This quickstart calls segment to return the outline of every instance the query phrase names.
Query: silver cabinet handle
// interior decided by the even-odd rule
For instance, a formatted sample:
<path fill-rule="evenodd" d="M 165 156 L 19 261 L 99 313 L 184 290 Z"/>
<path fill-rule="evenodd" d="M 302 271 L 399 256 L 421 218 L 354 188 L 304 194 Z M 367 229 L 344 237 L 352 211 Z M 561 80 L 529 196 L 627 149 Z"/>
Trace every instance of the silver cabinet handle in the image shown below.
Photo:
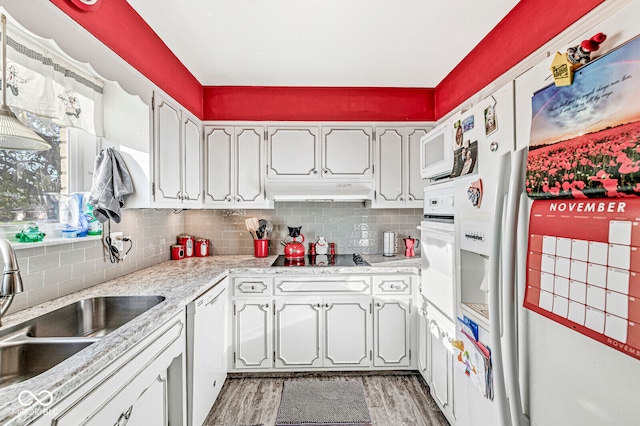
<path fill-rule="evenodd" d="M 133 405 L 131 405 L 127 410 L 121 413 L 118 419 L 114 425 L 115 426 L 125 426 L 128 422 L 132 413 Z"/>

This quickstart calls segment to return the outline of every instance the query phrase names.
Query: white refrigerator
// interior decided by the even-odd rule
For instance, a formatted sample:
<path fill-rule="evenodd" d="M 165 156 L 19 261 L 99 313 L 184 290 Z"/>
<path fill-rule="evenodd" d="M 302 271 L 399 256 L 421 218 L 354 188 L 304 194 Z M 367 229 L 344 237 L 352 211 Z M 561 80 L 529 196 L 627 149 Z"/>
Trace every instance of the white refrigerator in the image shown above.
<path fill-rule="evenodd" d="M 455 184 L 458 302 L 459 316 L 466 315 L 480 325 L 479 339 L 492 348 L 494 399 L 485 398 L 460 368 L 454 374 L 455 425 L 629 425 L 640 424 L 640 411 L 636 408 L 640 387 L 640 360 L 584 334 L 567 325 L 523 307 L 527 277 L 527 260 L 529 233 L 529 216 L 532 203 L 525 194 L 525 173 L 532 120 L 532 95 L 552 83 L 550 68 L 552 56 L 480 102 L 470 110 L 453 115 L 450 120 L 462 124 L 469 115 L 475 115 L 474 129 L 466 132 L 470 141 L 479 140 L 476 169 L 470 174 L 455 177 Z M 589 30 L 579 34 L 564 49 L 599 32 L 607 34 L 609 42 L 602 47 L 606 52 L 638 35 L 637 21 L 640 16 L 640 1 L 630 1 L 612 16 L 604 17 Z M 494 105 L 498 129 L 489 135 L 484 120 L 487 107 Z M 478 180 L 482 180 L 483 197 L 480 207 L 474 206 L 469 193 L 479 186 Z M 490 150 L 492 142 L 497 142 L 494 152 Z M 584 224 L 587 230 L 591 224 L 588 219 Z"/>

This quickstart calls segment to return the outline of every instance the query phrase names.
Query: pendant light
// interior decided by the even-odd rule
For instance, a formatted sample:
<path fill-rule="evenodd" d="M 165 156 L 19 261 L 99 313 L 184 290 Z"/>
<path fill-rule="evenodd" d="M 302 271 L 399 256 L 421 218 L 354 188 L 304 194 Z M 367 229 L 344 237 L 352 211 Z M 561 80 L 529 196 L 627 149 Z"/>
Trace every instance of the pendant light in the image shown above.
<path fill-rule="evenodd" d="M 32 130 L 20 122 L 7 105 L 6 102 L 7 82 L 6 75 L 6 41 L 7 37 L 6 28 L 6 17 L 4 14 L 1 15 L 2 27 L 2 104 L 0 107 L 0 149 L 8 150 L 31 151 L 42 151 L 50 149 L 52 147 Z"/>

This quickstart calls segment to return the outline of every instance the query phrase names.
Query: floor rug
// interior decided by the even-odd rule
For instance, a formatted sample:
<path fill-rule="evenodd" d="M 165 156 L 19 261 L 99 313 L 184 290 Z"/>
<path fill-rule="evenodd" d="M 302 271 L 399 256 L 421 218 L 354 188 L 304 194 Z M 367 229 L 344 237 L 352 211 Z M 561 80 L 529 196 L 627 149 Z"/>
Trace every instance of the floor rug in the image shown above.
<path fill-rule="evenodd" d="M 321 425 L 325 426 L 334 425 L 371 425 L 371 420 L 366 402 L 362 381 L 310 381 L 298 380 L 292 381 L 288 380 L 284 382 L 284 387 L 276 421 L 276 426 L 307 425 Z"/>

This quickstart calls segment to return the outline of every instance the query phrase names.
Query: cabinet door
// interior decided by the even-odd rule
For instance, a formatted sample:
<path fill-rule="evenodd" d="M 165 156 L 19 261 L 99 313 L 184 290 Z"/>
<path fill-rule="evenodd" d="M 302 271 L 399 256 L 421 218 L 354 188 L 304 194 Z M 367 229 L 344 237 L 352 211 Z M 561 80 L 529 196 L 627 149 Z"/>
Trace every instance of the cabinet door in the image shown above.
<path fill-rule="evenodd" d="M 190 117 L 183 111 L 182 116 L 183 146 L 183 174 L 184 178 L 183 183 L 184 186 L 181 195 L 182 200 L 184 204 L 199 204 L 201 201 L 202 191 L 200 167 L 201 167 L 201 130 L 194 118 Z"/>
<path fill-rule="evenodd" d="M 395 300 L 377 299 L 374 304 L 374 366 L 410 366 L 410 300 Z"/>
<path fill-rule="evenodd" d="M 272 351 L 271 336 L 272 324 L 272 307 L 271 300 L 267 299 L 254 300 L 237 300 L 234 305 L 234 365 L 236 369 L 251 368 L 270 368 L 272 365 L 271 357 Z"/>
<path fill-rule="evenodd" d="M 341 300 L 325 301 L 323 306 L 324 310 L 324 367 L 363 366 L 371 365 L 370 340 L 370 323 L 371 301 L 368 297 L 366 300 Z"/>
<path fill-rule="evenodd" d="M 181 147 L 181 111 L 161 98 L 156 97 L 154 111 L 154 135 L 155 165 L 154 169 L 155 181 L 155 193 L 154 202 L 169 202 L 180 203 L 180 196 L 182 188 Z"/>
<path fill-rule="evenodd" d="M 319 148 L 318 127 L 272 127 L 268 129 L 268 165 L 267 178 L 319 178 L 319 158 L 320 152 Z"/>
<path fill-rule="evenodd" d="M 376 202 L 385 204 L 396 203 L 403 203 L 404 199 L 403 188 L 404 188 L 405 174 L 403 170 L 403 161 L 405 148 L 404 139 L 399 129 L 387 128 L 377 129 L 378 145 L 378 156 L 377 183 L 378 185 L 376 197 Z"/>
<path fill-rule="evenodd" d="M 406 190 L 406 195 L 407 203 L 414 205 L 416 207 L 421 208 L 424 197 L 424 187 L 427 181 L 422 179 L 421 175 L 420 154 L 420 139 L 427 134 L 427 129 L 421 128 L 416 129 L 409 129 L 407 138 L 408 140 L 408 156 L 406 164 L 408 165 L 408 186 Z"/>
<path fill-rule="evenodd" d="M 334 128 L 323 128 L 322 151 L 323 164 L 322 169 L 322 176 L 326 178 L 371 178 L 373 174 L 372 128 L 368 127 L 349 128 L 345 127 Z"/>
<path fill-rule="evenodd" d="M 254 128 L 236 128 L 236 162 L 235 160 L 236 180 L 235 187 L 237 203 L 263 203 L 265 199 L 264 174 L 263 135 L 263 129 L 258 127 Z"/>
<path fill-rule="evenodd" d="M 64 406 L 64 399 L 59 406 L 50 407 L 49 423 L 61 426 L 118 424 L 164 426 L 168 424 L 186 424 L 183 375 L 185 340 L 183 313 L 175 317 L 158 332 L 153 332 L 151 336 L 131 349 L 134 354 L 122 354 L 128 360 L 122 363 L 106 377 L 93 382 L 82 390 L 75 392 L 70 406 Z M 141 345 L 142 350 L 135 351 Z M 120 360 L 112 360 L 116 363 Z"/>
<path fill-rule="evenodd" d="M 204 202 L 207 204 L 230 204 L 233 200 L 233 172 L 232 164 L 234 133 L 234 127 L 215 127 L 205 126 L 205 146 L 206 150 L 205 167 L 205 193 Z"/>
<path fill-rule="evenodd" d="M 431 379 L 430 375 L 428 350 L 429 328 L 428 320 L 424 309 L 421 309 L 420 313 L 418 316 L 417 339 L 417 360 L 418 370 L 428 385 Z"/>
<path fill-rule="evenodd" d="M 299 367 L 322 367 L 321 346 L 322 322 L 321 324 L 322 304 L 320 300 L 308 301 L 283 300 L 276 303 L 275 350 L 276 356 L 275 365 L 282 368 Z"/>
<path fill-rule="evenodd" d="M 430 363 L 430 370 L 431 374 L 430 389 L 431 394 L 449 421 L 452 421 L 453 415 L 453 406 L 452 401 L 453 387 L 453 355 L 444 344 L 443 340 L 446 336 L 443 331 L 434 320 L 429 320 L 429 327 L 430 329 L 428 334 L 430 341 L 429 347 L 430 351 L 428 356 Z"/>

